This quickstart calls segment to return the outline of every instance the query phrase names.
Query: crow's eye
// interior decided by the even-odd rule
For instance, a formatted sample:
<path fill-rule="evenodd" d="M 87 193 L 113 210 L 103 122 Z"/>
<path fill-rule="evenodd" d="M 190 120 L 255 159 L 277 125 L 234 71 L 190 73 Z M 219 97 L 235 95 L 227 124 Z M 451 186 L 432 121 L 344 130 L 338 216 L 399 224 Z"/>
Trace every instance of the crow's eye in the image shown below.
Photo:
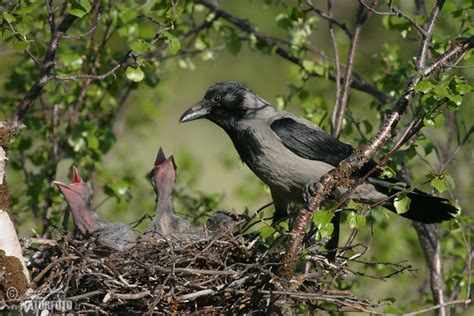
<path fill-rule="evenodd" d="M 222 98 L 218 95 L 215 95 L 212 100 L 214 101 L 212 102 L 216 102 L 216 103 L 220 101 L 221 99 Z"/>

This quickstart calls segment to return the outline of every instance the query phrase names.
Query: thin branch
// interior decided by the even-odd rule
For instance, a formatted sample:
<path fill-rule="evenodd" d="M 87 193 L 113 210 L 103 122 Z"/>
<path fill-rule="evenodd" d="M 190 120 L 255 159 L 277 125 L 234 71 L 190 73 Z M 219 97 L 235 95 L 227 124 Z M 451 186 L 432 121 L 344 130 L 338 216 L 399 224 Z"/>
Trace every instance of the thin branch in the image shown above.
<path fill-rule="evenodd" d="M 441 308 L 453 305 L 468 305 L 471 303 L 471 299 L 467 299 L 469 300 L 462 300 L 450 301 L 442 304 L 438 304 L 427 308 L 412 312 L 402 314 L 405 315 L 411 316 L 415 315 L 418 315 L 426 313 L 430 311 L 436 310 Z"/>
<path fill-rule="evenodd" d="M 193 275 L 237 275 L 238 273 L 237 271 L 231 270 L 206 270 L 202 269 L 186 268 L 175 268 L 173 272 L 176 273 L 186 274 Z M 158 271 L 168 273 L 172 273 L 171 269 L 164 268 L 160 266 L 154 266 L 153 268 L 157 270 Z"/>
<path fill-rule="evenodd" d="M 446 0 L 437 0 L 436 4 L 431 13 L 429 18 L 425 24 L 423 28 L 425 32 L 423 35 L 423 41 L 419 51 L 418 56 L 416 63 L 416 69 L 419 70 L 424 69 L 427 57 L 431 36 L 434 28 L 434 25 L 438 15 L 442 8 Z"/>
<path fill-rule="evenodd" d="M 275 48 L 275 53 L 281 57 L 303 68 L 302 60 L 277 44 L 273 39 L 262 32 L 258 32 L 254 27 L 247 22 L 219 8 L 215 5 L 206 0 L 194 0 L 194 2 L 202 5 L 213 11 L 216 15 L 234 25 L 246 33 L 254 35 L 258 40 L 264 44 Z M 361 80 L 353 80 L 351 83 L 351 87 L 364 92 L 378 99 L 380 102 L 385 103 L 389 102 L 391 98 L 386 94 L 375 87 Z M 334 73 L 329 73 L 328 78 L 333 81 L 337 80 Z"/>
<path fill-rule="evenodd" d="M 48 13 L 48 22 L 50 26 L 50 30 L 51 34 L 53 34 L 55 29 L 56 29 L 56 25 L 53 7 L 53 0 L 45 0 L 46 5 Z"/>
<path fill-rule="evenodd" d="M 145 292 L 131 293 L 119 293 L 111 292 L 107 293 L 103 299 L 103 302 L 107 302 L 111 299 L 126 300 L 138 300 L 150 295 L 152 295 L 147 291 L 143 291 Z"/>
<path fill-rule="evenodd" d="M 80 34 L 67 36 L 67 35 L 62 36 L 63 39 L 70 39 L 79 40 L 86 36 L 90 35 L 93 31 L 97 28 L 98 22 L 100 15 L 98 14 L 95 22 L 90 28 L 90 29 L 85 32 Z"/>
<path fill-rule="evenodd" d="M 348 97 L 350 85 L 352 80 L 352 76 L 353 66 L 355 55 L 356 50 L 362 28 L 366 21 L 368 16 L 367 11 L 365 10 L 363 5 L 360 5 L 357 13 L 355 29 L 351 37 L 350 44 L 349 52 L 347 58 L 346 67 L 344 76 L 342 89 L 333 114 L 334 121 L 333 122 L 334 136 L 338 136 L 341 130 L 346 108 L 347 104 Z"/>
<path fill-rule="evenodd" d="M 462 148 L 467 142 L 474 131 L 474 126 L 471 126 L 467 133 L 463 139 L 453 152 L 440 167 L 439 170 L 439 174 L 443 174 L 446 169 L 454 160 Z"/>
<path fill-rule="evenodd" d="M 129 56 L 130 56 L 132 52 L 131 50 L 127 52 L 125 56 L 120 63 L 116 65 L 108 71 L 102 74 L 95 75 L 89 74 L 79 74 L 67 76 L 57 76 L 55 75 L 50 78 L 59 81 L 64 81 L 85 80 L 102 80 L 110 76 L 115 74 L 119 69 L 126 65 L 126 61 L 127 61 Z"/>
<path fill-rule="evenodd" d="M 389 3 L 390 12 L 384 12 L 378 11 L 374 9 L 370 6 L 366 4 L 365 4 L 363 0 L 359 0 L 359 3 L 365 7 L 368 10 L 373 13 L 378 15 L 389 16 L 393 16 L 402 17 L 410 23 L 422 36 L 426 36 L 427 35 L 425 30 L 412 18 L 394 6 L 393 5 L 391 0 Z"/>
<path fill-rule="evenodd" d="M 355 170 L 359 169 L 374 155 L 376 151 L 390 139 L 395 129 L 403 114 L 406 110 L 415 92 L 414 88 L 419 81 L 432 74 L 435 70 L 444 66 L 453 58 L 474 47 L 474 36 L 472 36 L 460 44 L 455 44 L 451 49 L 422 71 L 414 75 L 409 79 L 401 96 L 397 102 L 393 111 L 386 116 L 384 122 L 376 135 L 367 143 L 356 148 L 352 154 L 341 162 L 338 167 L 322 177 L 319 182 L 315 187 L 315 194 L 305 207 L 298 213 L 291 231 L 289 234 L 289 240 L 287 250 L 282 259 L 283 265 L 280 271 L 280 275 L 286 280 L 290 280 L 294 272 L 297 261 L 297 257 L 307 226 L 314 212 L 324 200 L 327 195 L 338 185 L 347 186 L 347 180 Z"/>
<path fill-rule="evenodd" d="M 306 1 L 310 8 L 309 10 L 314 12 L 319 16 L 324 19 L 328 21 L 331 26 L 333 24 L 337 26 L 350 38 L 352 37 L 352 34 L 344 22 L 341 22 L 333 18 L 331 10 L 329 8 L 329 4 L 328 7 L 328 14 L 326 14 L 321 10 L 313 5 L 312 0 L 308 0 Z"/>
<path fill-rule="evenodd" d="M 13 126 L 19 126 L 30 108 L 33 102 L 37 99 L 48 82 L 50 74 L 54 67 L 57 48 L 62 37 L 77 18 L 73 15 L 67 14 L 54 32 L 48 46 L 43 60 L 40 67 L 39 78 L 27 92 L 22 100 L 15 109 L 15 112 L 9 120 L 10 124 Z"/>
<path fill-rule="evenodd" d="M 231 288 L 237 285 L 241 285 L 250 278 L 248 276 L 234 281 L 229 284 L 224 284 L 214 287 L 215 288 L 206 289 L 191 293 L 182 295 L 177 297 L 176 300 L 177 302 L 181 302 L 195 299 L 202 296 L 205 296 L 213 294 L 225 289 L 226 288 Z"/>
<path fill-rule="evenodd" d="M 128 60 L 131 57 L 137 57 L 141 55 L 129 50 L 124 56 L 119 63 L 104 73 L 100 74 L 78 74 L 66 76 L 56 76 L 58 75 L 51 76 L 51 80 L 52 79 L 59 81 L 91 80 L 102 80 L 117 73 L 122 68 L 129 65 Z M 206 28 L 209 28 L 215 20 L 214 18 L 212 21 L 207 21 L 193 29 L 188 32 L 179 38 L 191 36 L 197 32 L 199 32 Z M 160 46 L 155 52 L 149 52 L 144 55 L 147 57 L 155 56 L 158 51 L 160 54 L 164 46 Z M 158 40 L 163 39 L 160 36 L 160 32 L 157 32 L 156 36 L 148 43 L 153 46 Z M 199 53 L 202 51 L 196 51 Z"/>
<path fill-rule="evenodd" d="M 337 113 L 336 109 L 339 103 L 341 92 L 341 75 L 339 55 L 337 41 L 334 31 L 333 26 L 333 22 L 329 19 L 329 31 L 334 52 L 334 56 L 336 72 L 335 74 L 336 90 L 336 94 L 333 114 L 331 120 L 331 132 L 333 136 L 337 136 L 338 133 L 335 127 L 337 119 Z M 328 12 L 328 16 L 332 18 L 332 0 L 327 1 Z"/>
<path fill-rule="evenodd" d="M 416 11 L 417 15 L 419 15 L 424 16 L 426 13 L 425 0 L 415 0 Z"/>
<path fill-rule="evenodd" d="M 433 298 L 435 304 L 441 305 L 445 304 L 445 288 L 443 267 L 441 253 L 441 248 L 439 234 L 439 224 L 429 225 L 414 221 L 413 224 L 418 236 L 420 244 L 424 253 L 429 270 L 430 280 L 430 285 Z M 436 314 L 439 315 L 448 315 L 448 310 L 443 307 L 445 306 L 440 306 Z"/>
<path fill-rule="evenodd" d="M 27 39 L 25 38 L 16 31 L 13 26 L 9 21 L 4 19 L 5 23 L 6 22 L 10 29 L 14 34 L 16 38 L 20 41 L 26 41 Z M 32 53 L 31 52 L 28 47 L 25 50 L 26 54 L 32 59 L 35 64 L 40 65 L 41 65 L 41 61 Z"/>

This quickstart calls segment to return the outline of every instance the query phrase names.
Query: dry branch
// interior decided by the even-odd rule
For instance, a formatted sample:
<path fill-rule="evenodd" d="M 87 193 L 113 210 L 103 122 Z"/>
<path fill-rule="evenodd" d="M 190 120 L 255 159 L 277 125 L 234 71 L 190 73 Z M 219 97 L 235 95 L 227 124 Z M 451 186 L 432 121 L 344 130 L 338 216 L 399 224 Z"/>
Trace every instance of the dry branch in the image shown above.
<path fill-rule="evenodd" d="M 296 266 L 298 253 L 300 249 L 302 240 L 312 216 L 315 210 L 317 210 L 326 197 L 336 186 L 340 185 L 350 177 L 352 173 L 362 167 L 375 153 L 379 149 L 390 139 L 397 125 L 415 93 L 414 88 L 419 81 L 426 77 L 432 75 L 435 70 L 445 67 L 450 60 L 458 56 L 468 50 L 473 48 L 474 44 L 474 35 L 460 43 L 454 44 L 452 48 L 438 58 L 431 64 L 409 79 L 402 95 L 397 102 L 393 111 L 387 115 L 381 127 L 376 135 L 367 143 L 360 146 L 354 150 L 353 154 L 341 162 L 338 167 L 321 178 L 320 182 L 316 185 L 315 194 L 306 207 L 299 212 L 289 236 L 289 242 L 287 251 L 283 256 L 283 265 L 280 274 L 283 279 L 290 280 L 293 275 Z"/>
<path fill-rule="evenodd" d="M 31 260 L 34 270 L 35 289 L 29 291 L 25 297 L 9 302 L 11 305 L 46 300 L 66 300 L 74 303 L 74 312 L 101 311 L 108 313 L 118 313 L 125 312 L 144 313 L 148 312 L 187 313 L 201 311 L 211 307 L 214 313 L 229 312 L 241 313 L 260 312 L 272 312 L 283 313 L 292 311 L 299 304 L 309 304 L 330 303 L 332 310 L 359 310 L 377 307 L 367 299 L 358 297 L 347 291 L 342 292 L 333 289 L 333 278 L 339 279 L 358 273 L 347 268 L 348 260 L 333 261 L 328 267 L 326 258 L 311 253 L 312 262 L 315 266 L 314 272 L 305 276 L 301 281 L 304 287 L 285 292 L 278 285 L 280 281 L 274 272 L 279 268 L 278 256 L 269 252 L 263 244 L 255 243 L 255 238 L 227 233 L 197 240 L 141 240 L 133 250 L 121 253 L 107 253 L 92 240 L 71 240 L 66 237 L 56 243 L 43 242 L 38 251 L 30 246 Z"/>

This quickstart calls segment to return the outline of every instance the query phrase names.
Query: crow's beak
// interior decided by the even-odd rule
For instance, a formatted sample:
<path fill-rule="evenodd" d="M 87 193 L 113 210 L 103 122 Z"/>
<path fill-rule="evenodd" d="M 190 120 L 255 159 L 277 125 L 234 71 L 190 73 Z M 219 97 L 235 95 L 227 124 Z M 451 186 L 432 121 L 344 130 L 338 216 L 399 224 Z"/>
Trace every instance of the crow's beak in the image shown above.
<path fill-rule="evenodd" d="M 178 122 L 183 123 L 191 121 L 198 119 L 203 118 L 208 114 L 211 112 L 211 107 L 204 101 L 200 101 L 200 102 L 194 105 L 186 111 L 185 111 Z"/>

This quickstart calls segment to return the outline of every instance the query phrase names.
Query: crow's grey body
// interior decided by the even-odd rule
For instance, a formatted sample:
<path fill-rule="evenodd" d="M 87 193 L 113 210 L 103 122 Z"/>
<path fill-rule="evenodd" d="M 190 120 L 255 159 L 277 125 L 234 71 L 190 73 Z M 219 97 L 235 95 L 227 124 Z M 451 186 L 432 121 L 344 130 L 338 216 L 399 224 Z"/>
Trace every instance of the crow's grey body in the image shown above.
<path fill-rule="evenodd" d="M 270 188 L 276 211 L 280 214 L 286 211 L 288 204 L 292 202 L 303 203 L 303 188 L 311 181 L 317 180 L 335 167 L 330 164 L 322 161 L 303 158 L 285 146 L 282 140 L 272 128 L 273 123 L 282 119 L 290 119 L 311 129 L 324 133 L 324 131 L 305 120 L 297 117 L 291 113 L 277 110 L 262 99 L 249 92 L 246 97 L 246 103 L 254 105 L 257 110 L 244 120 L 239 121 L 229 129 L 224 128 L 229 135 L 244 163 Z M 373 185 L 367 183 L 358 187 L 352 195 L 355 199 L 363 201 L 371 201 L 386 198 L 386 195 L 376 191 Z M 339 191 L 343 191 L 342 187 Z"/>
<path fill-rule="evenodd" d="M 279 219 L 284 215 L 290 202 L 303 203 L 303 190 L 309 182 L 318 180 L 352 153 L 353 147 L 343 143 L 307 121 L 288 112 L 279 111 L 242 84 L 230 82 L 216 84 L 210 87 L 202 100 L 183 114 L 180 121 L 185 122 L 201 118 L 207 118 L 223 128 L 231 139 L 243 162 L 270 188 L 276 211 L 274 218 Z M 411 199 L 410 209 L 401 216 L 427 223 L 432 223 L 450 219 L 459 211 L 444 199 L 431 196 L 418 190 L 412 190 L 407 194 Z M 361 202 L 370 203 L 377 203 L 383 200 L 383 206 L 394 212 L 393 195 L 404 189 L 395 185 L 396 179 L 381 179 L 379 169 L 352 193 L 351 197 Z M 360 171 L 353 174 L 356 179 L 377 165 L 370 160 Z M 338 188 L 336 193 L 341 193 L 346 189 Z"/>

